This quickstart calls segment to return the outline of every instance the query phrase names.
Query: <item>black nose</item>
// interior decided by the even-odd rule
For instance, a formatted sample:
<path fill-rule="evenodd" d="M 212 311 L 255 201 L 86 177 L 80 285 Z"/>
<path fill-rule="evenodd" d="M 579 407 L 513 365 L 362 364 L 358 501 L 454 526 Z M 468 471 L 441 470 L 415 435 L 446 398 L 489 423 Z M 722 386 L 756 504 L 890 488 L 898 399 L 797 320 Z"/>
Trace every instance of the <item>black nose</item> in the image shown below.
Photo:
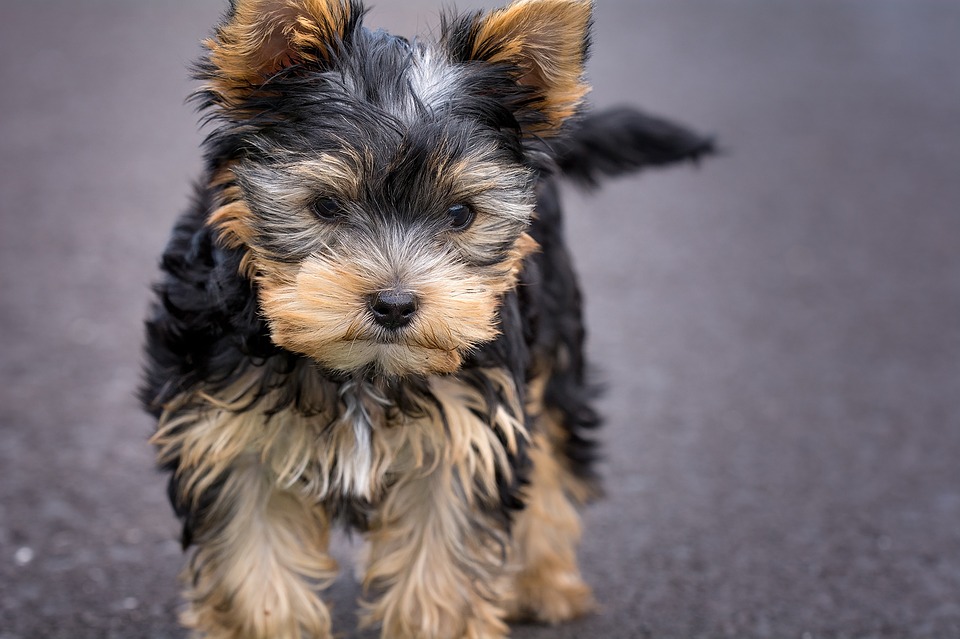
<path fill-rule="evenodd" d="M 371 295 L 368 300 L 369 307 L 376 322 L 385 328 L 394 329 L 400 328 L 410 323 L 418 308 L 418 298 L 413 294 L 405 291 L 389 290 Z"/>

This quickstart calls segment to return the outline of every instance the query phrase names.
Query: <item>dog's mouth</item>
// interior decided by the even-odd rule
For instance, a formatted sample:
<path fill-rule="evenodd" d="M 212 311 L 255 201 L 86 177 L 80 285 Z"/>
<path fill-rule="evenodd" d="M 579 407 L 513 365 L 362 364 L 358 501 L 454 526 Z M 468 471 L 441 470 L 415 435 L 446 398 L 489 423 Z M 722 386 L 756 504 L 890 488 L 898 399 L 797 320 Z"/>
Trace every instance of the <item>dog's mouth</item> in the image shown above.
<path fill-rule="evenodd" d="M 329 345 L 320 352 L 314 353 L 315 357 L 323 363 L 337 370 L 352 371 L 367 369 L 390 376 L 423 375 L 454 372 L 460 368 L 463 357 L 457 348 L 428 343 L 400 334 L 391 334 L 347 339 Z"/>
<path fill-rule="evenodd" d="M 390 345 L 395 345 L 424 346 L 411 338 L 408 332 L 402 331 L 384 331 L 376 332 L 366 337 L 357 338 L 361 341 L 365 341 L 379 344 Z"/>
<path fill-rule="evenodd" d="M 428 325 L 415 320 L 402 327 L 390 328 L 385 328 L 363 317 L 354 323 L 343 333 L 339 341 L 350 343 L 427 349 L 445 351 L 457 350 L 463 347 L 462 343 L 455 338 L 452 331 L 446 327 L 439 328 L 435 325 Z"/>

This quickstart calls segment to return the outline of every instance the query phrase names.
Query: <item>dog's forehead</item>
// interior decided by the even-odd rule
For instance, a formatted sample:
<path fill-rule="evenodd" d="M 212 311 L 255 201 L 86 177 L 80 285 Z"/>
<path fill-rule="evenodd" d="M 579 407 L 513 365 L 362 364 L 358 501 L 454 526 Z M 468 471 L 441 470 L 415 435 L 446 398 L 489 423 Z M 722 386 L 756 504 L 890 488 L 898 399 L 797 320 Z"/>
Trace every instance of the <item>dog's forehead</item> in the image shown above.
<path fill-rule="evenodd" d="M 327 168 L 344 184 L 355 183 L 357 192 L 382 187 L 395 199 L 448 187 L 452 183 L 485 183 L 484 168 L 495 164 L 506 170 L 523 165 L 523 148 L 508 109 L 476 88 L 479 80 L 489 79 L 490 69 L 454 62 L 443 43 L 407 39 L 382 31 L 359 29 L 346 47 L 321 71 L 310 71 L 283 87 L 283 99 L 272 101 L 265 121 L 269 125 L 247 138 L 249 155 L 239 171 L 253 175 L 257 165 L 283 168 L 302 163 L 315 164 L 319 157 L 336 165 Z"/>
<path fill-rule="evenodd" d="M 439 52 L 431 45 L 421 45 L 417 50 L 416 55 L 412 56 L 409 77 L 411 92 L 421 104 L 435 108 L 449 102 L 453 96 L 459 92 L 459 86 L 461 78 L 461 69 L 453 65 Z"/>
<path fill-rule="evenodd" d="M 411 41 L 383 30 L 372 31 L 361 28 L 339 70 L 346 85 L 358 99 L 374 103 L 391 116 L 407 121 L 421 119 L 424 113 L 439 111 L 458 95 L 463 73 L 462 67 L 452 63 L 439 44 L 415 39 Z"/>

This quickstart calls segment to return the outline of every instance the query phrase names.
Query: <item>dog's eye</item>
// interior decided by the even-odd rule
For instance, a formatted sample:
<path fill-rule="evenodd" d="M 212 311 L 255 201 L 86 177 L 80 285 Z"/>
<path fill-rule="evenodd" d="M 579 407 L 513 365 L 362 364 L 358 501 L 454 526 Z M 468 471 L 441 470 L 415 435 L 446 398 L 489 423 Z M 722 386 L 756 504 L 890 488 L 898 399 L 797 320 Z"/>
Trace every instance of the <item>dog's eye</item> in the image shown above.
<path fill-rule="evenodd" d="M 468 205 L 459 203 L 450 207 L 447 211 L 448 221 L 451 228 L 457 231 L 462 231 L 469 227 L 473 221 L 475 215 L 473 209 Z"/>
<path fill-rule="evenodd" d="M 321 197 L 314 201 L 311 208 L 315 215 L 324 220 L 331 221 L 338 219 L 342 214 L 342 208 L 341 204 L 337 199 L 330 197 Z"/>

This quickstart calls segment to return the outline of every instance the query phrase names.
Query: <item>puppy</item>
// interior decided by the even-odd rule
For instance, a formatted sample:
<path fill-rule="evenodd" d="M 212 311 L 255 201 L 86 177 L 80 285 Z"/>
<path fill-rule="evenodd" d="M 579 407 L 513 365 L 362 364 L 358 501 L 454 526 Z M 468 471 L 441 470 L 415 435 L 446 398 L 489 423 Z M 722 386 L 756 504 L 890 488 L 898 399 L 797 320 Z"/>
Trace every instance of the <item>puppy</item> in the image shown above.
<path fill-rule="evenodd" d="M 522 0 L 496 12 L 445 16 L 433 41 L 410 40 L 362 27 L 364 8 L 354 0 L 233 0 L 195 73 L 204 84 L 195 97 L 213 128 L 205 143 L 206 166 L 191 207 L 178 221 L 162 258 L 162 276 L 146 327 L 146 371 L 141 400 L 159 422 L 153 440 L 161 467 L 170 473 L 169 497 L 183 524 L 183 545 L 192 549 L 185 575 L 187 608 L 182 621 L 202 638 L 330 638 L 332 618 L 320 595 L 337 571 L 327 549 L 330 527 L 338 522 L 362 531 L 367 543 L 364 571 L 365 622 L 381 625 L 384 638 L 472 639 L 506 637 L 508 618 L 560 623 L 589 611 L 593 600 L 575 559 L 581 527 L 576 508 L 599 492 L 591 433 L 599 424 L 585 370 L 580 294 L 563 235 L 557 180 L 565 176 L 589 185 L 602 176 L 699 157 L 711 151 L 711 140 L 629 108 L 591 114 L 583 106 L 591 4 L 589 0 Z"/>

